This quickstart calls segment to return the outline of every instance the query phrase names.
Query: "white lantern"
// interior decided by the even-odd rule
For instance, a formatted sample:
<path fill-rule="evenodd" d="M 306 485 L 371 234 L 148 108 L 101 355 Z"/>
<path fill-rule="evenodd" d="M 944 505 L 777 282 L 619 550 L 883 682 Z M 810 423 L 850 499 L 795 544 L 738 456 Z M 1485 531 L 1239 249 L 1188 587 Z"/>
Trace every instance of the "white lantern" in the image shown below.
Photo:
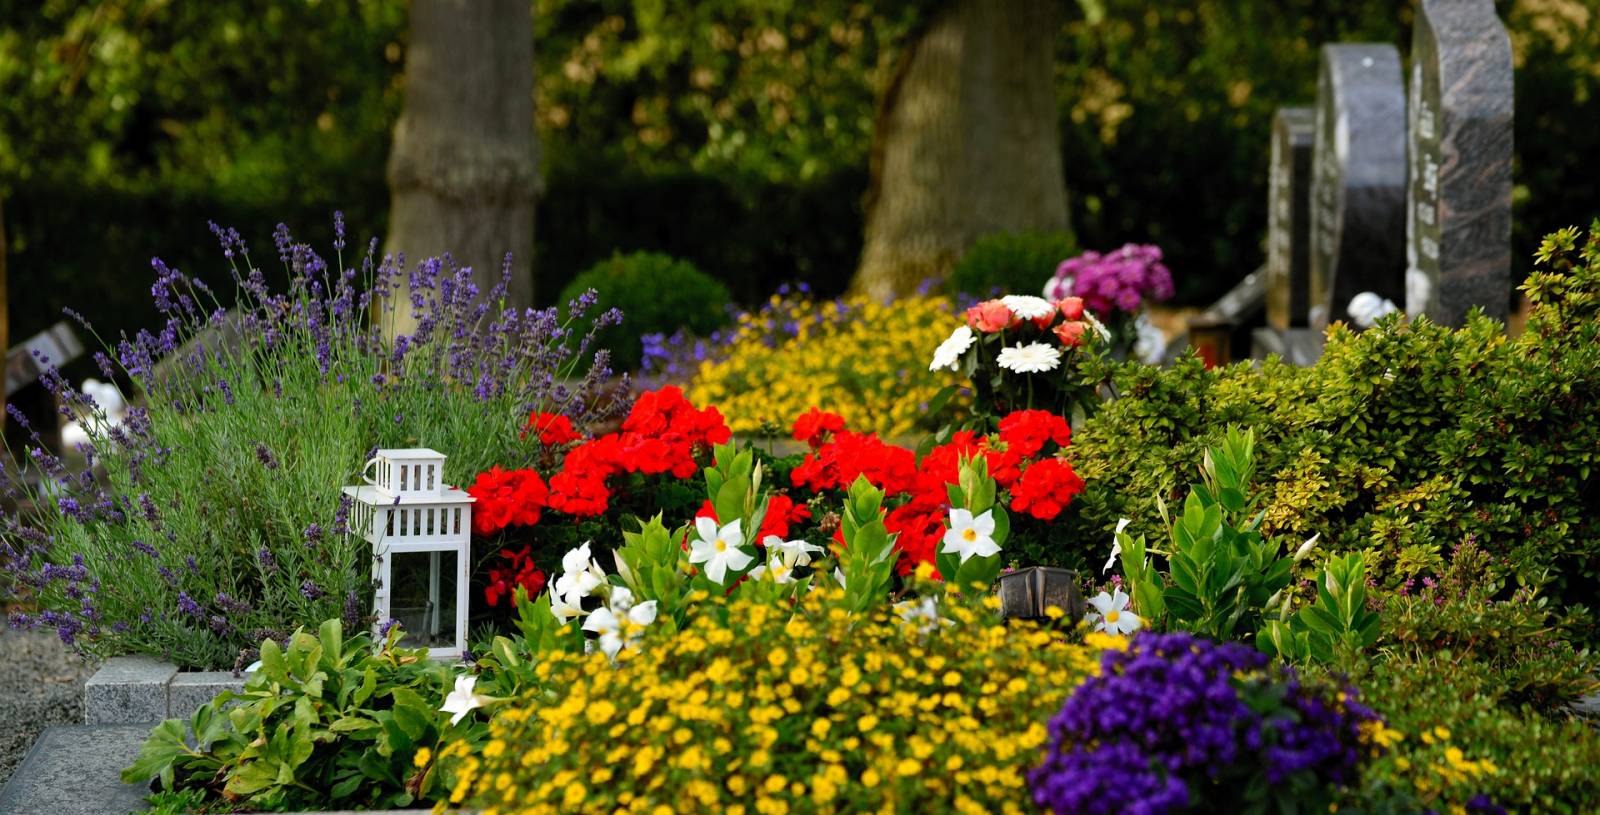
<path fill-rule="evenodd" d="M 375 633 L 394 619 L 404 628 L 403 646 L 428 648 L 432 658 L 458 659 L 466 649 L 472 504 L 475 499 L 459 488 L 443 485 L 442 476 L 446 456 L 428 448 L 404 449 L 380 449 L 362 472 L 364 484 L 344 487 L 344 493 L 354 498 L 351 533 L 360 535 L 374 546 Z"/>

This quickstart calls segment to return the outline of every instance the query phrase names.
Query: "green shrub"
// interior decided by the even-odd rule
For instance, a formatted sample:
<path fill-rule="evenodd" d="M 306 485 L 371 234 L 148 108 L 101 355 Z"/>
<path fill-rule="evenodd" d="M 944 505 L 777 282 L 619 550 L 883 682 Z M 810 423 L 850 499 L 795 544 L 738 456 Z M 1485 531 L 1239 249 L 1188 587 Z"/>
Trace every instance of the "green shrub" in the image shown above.
<path fill-rule="evenodd" d="M 329 620 L 314 634 L 298 629 L 282 649 L 273 639 L 261 643 L 261 668 L 248 678 L 242 693 L 227 692 L 200 707 L 189 720 L 168 719 L 153 730 L 137 761 L 121 773 L 126 784 L 159 778 L 171 804 L 193 797 L 193 791 L 220 788 L 222 797 L 251 811 L 288 811 L 325 808 L 402 807 L 439 797 L 446 784 L 439 772 L 422 771 L 427 753 L 445 737 L 483 727 L 475 722 L 459 729 L 438 703 L 450 686 L 452 669 L 427 657 L 426 651 L 396 648 L 401 632 L 395 628 L 381 644 L 364 632 L 346 639 L 340 621 Z"/>
<path fill-rule="evenodd" d="M 1276 360 L 1206 371 L 1192 355 L 1167 369 L 1106 362 L 1120 398 L 1105 404 L 1075 434 L 1068 458 L 1090 486 L 1074 503 L 1079 514 L 1061 560 L 1104 552 L 1119 516 L 1133 519 L 1132 534 L 1158 534 L 1157 497 L 1173 503 L 1185 475 L 1230 424 L 1254 428 L 1260 486 L 1267 494 L 1262 532 L 1290 546 L 1321 532 L 1325 553 L 1366 552 L 1368 572 L 1388 587 L 1442 569 L 1452 548 L 1471 539 L 1501 561 L 1502 572 L 1530 585 L 1542 583 L 1547 572 L 1555 597 L 1570 603 L 1592 595 L 1600 570 L 1600 415 L 1592 406 L 1600 399 L 1600 225 L 1598 221 L 1581 252 L 1576 229 L 1552 235 L 1524 289 L 1535 305 L 1525 333 L 1509 339 L 1495 322 L 1477 317 L 1456 331 L 1420 318 L 1406 322 L 1396 316 L 1359 335 L 1340 325 L 1329 330 L 1325 354 L 1314 368 L 1298 369 Z"/>
<path fill-rule="evenodd" d="M 1499 669 L 1481 661 L 1449 652 L 1406 652 L 1358 666 L 1351 678 L 1362 690 L 1362 700 L 1382 715 L 1403 737 L 1366 769 L 1362 784 L 1338 810 L 1374 813 L 1456 812 L 1476 795 L 1485 795 L 1511 812 L 1586 813 L 1600 812 L 1600 775 L 1592 770 L 1600 760 L 1600 734 L 1590 722 L 1559 715 L 1544 716 L 1532 708 L 1510 703 Z"/>
<path fill-rule="evenodd" d="M 610 349 L 612 369 L 621 372 L 637 369 L 641 360 L 641 337 L 647 334 L 673 334 L 681 328 L 702 337 L 729 321 L 726 308 L 731 299 L 727 288 L 689 263 L 660 253 L 637 252 L 625 255 L 619 253 L 583 272 L 563 290 L 560 302 L 569 303 L 591 288 L 597 292 L 599 309 L 619 308 L 624 314 L 623 323 L 597 332 L 595 347 Z"/>
<path fill-rule="evenodd" d="M 1062 262 L 1077 253 L 1076 243 L 1072 235 L 1066 232 L 1021 232 L 991 234 L 978 239 L 957 264 L 946 283 L 946 290 L 952 294 L 966 294 L 982 298 L 1008 294 L 1037 294 Z"/>

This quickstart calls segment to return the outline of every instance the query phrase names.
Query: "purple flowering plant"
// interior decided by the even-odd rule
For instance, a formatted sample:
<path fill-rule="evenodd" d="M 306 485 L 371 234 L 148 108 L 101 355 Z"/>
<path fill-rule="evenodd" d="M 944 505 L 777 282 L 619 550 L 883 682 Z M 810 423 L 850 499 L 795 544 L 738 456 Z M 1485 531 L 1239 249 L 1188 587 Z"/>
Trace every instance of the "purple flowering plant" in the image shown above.
<path fill-rule="evenodd" d="M 1049 743 L 1043 763 L 1027 776 L 1035 804 L 1058 813 L 1154 815 L 1185 812 L 1272 813 L 1325 812 L 1341 788 L 1358 782 L 1362 763 L 1378 749 L 1372 735 L 1382 720 L 1359 701 L 1354 689 L 1305 683 L 1291 667 L 1274 668 L 1266 655 L 1238 643 L 1217 643 L 1182 633 L 1140 633 L 1125 650 L 1106 650 L 1098 673 L 1076 689 L 1049 724 Z"/>
<path fill-rule="evenodd" d="M 579 424 L 604 419 L 625 407 L 599 387 L 610 379 L 606 351 L 590 348 L 594 330 L 621 320 L 616 311 L 593 316 L 593 292 L 579 297 L 567 311 L 512 308 L 505 303 L 509 264 L 492 290 L 480 292 L 471 272 L 444 256 L 408 265 L 404 257 L 378 257 L 374 238 L 357 265 L 345 265 L 343 218 L 336 213 L 334 255 L 327 260 L 280 225 L 273 236 L 281 271 L 258 268 L 238 231 L 212 226 L 233 272 L 235 292 L 221 293 L 155 259 L 151 293 L 165 323 L 113 341 L 94 357 L 106 378 L 124 383 L 129 409 L 111 415 L 52 368 L 44 376 L 67 418 L 80 420 L 88 437 L 77 468 L 45 449 L 37 434 L 22 460 L 32 472 L 0 471 L 0 483 L 14 507 L 0 526 L 0 568 L 33 610 L 12 615 L 12 626 L 52 626 L 64 640 L 91 654 L 142 653 L 196 668 L 228 667 L 267 637 L 337 618 L 354 631 L 370 624 L 370 548 L 349 530 L 351 506 L 341 496 L 377 447 L 429 446 L 447 454 L 445 482 L 461 485 L 492 464 L 516 466 L 539 455 L 538 441 L 518 439 L 530 411 L 563 412 Z"/>
<path fill-rule="evenodd" d="M 1174 284 L 1170 270 L 1163 262 L 1162 251 L 1156 245 L 1130 243 L 1108 253 L 1089 251 L 1061 262 L 1055 273 L 1045 284 L 1043 296 L 1053 301 L 1075 296 L 1083 299 L 1085 307 L 1099 317 L 1113 334 L 1115 346 L 1131 347 L 1138 338 L 1136 318 L 1149 302 L 1165 300 L 1173 296 Z"/>

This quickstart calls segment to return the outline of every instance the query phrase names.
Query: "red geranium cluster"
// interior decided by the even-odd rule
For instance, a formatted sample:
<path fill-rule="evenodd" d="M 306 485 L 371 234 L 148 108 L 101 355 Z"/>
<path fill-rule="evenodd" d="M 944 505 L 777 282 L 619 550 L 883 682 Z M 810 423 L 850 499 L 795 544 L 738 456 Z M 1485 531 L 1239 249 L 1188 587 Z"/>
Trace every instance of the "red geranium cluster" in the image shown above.
<path fill-rule="evenodd" d="M 671 386 L 640 395 L 620 431 L 584 442 L 567 453 L 561 471 L 550 479 L 550 508 L 575 516 L 586 517 L 602 514 L 608 509 L 611 493 L 606 480 L 619 473 L 670 474 L 679 479 L 692 477 L 702 466 L 696 455 L 731 439 L 731 432 L 717 408 L 696 409 L 684 398 L 679 387 Z"/>
<path fill-rule="evenodd" d="M 814 450 L 830 439 L 832 435 L 845 430 L 845 420 L 840 416 L 814 407 L 796 419 L 793 429 L 793 436 L 796 440 L 809 444 Z"/>
<path fill-rule="evenodd" d="M 545 587 L 546 575 L 534 566 L 530 553 L 531 546 L 524 546 L 519 550 L 502 549 L 500 555 L 503 560 L 502 565 L 490 569 L 485 590 L 485 599 L 489 606 L 497 606 L 502 597 L 510 598 L 514 597 L 516 587 L 520 586 L 526 590 L 529 597 L 535 596 Z"/>
<path fill-rule="evenodd" d="M 827 428 L 832 438 L 817 445 L 790 474 L 795 486 L 816 492 L 845 489 L 860 475 L 899 502 L 888 513 L 884 522 L 889 531 L 897 534 L 896 547 L 902 552 L 896 570 L 905 575 L 923 562 L 932 564 L 949 509 L 948 485 L 958 483 L 961 460 L 983 456 L 998 487 L 1011 493 L 1011 508 L 1045 521 L 1054 520 L 1084 485 L 1067 462 L 1054 456 L 1055 449 L 1070 443 L 1070 428 L 1063 418 L 1047 411 L 1018 411 L 1005 417 L 996 436 L 981 436 L 969 431 L 957 432 L 948 442 L 931 450 L 919 464 L 911 451 L 886 444 L 873 435 L 847 431 L 838 417 L 813 410 L 794 427 L 797 439 L 809 432 L 808 441 L 816 436 L 812 428 Z"/>
<path fill-rule="evenodd" d="M 476 499 L 472 514 L 472 532 L 481 535 L 492 534 L 510 525 L 534 525 L 539 521 L 542 509 L 547 506 L 548 488 L 537 472 L 531 469 L 504 470 L 497 465 L 478 475 L 475 481 L 466 491 Z"/>
<path fill-rule="evenodd" d="M 580 435 L 575 430 L 570 419 L 565 415 L 542 412 L 532 412 L 520 437 L 525 438 L 528 432 L 534 432 L 541 444 L 547 447 L 560 446 L 579 439 Z"/>

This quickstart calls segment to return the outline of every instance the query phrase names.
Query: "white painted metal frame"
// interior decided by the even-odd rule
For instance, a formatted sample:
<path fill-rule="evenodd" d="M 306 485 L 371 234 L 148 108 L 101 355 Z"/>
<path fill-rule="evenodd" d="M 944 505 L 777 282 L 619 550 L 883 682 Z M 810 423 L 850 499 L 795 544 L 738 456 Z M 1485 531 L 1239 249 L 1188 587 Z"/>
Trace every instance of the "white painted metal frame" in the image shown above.
<path fill-rule="evenodd" d="M 355 517 L 350 530 L 374 545 L 373 578 L 376 583 L 374 635 L 392 615 L 393 555 L 408 553 L 430 553 L 429 592 L 429 633 L 437 635 L 445 625 L 440 616 L 442 553 L 455 554 L 456 593 L 453 647 L 428 648 L 430 658 L 458 659 L 466 649 L 469 590 L 471 511 L 474 499 L 462 490 L 442 484 L 443 455 L 427 448 L 380 450 L 363 471 L 364 485 L 346 486 L 343 492 L 354 499 Z"/>

